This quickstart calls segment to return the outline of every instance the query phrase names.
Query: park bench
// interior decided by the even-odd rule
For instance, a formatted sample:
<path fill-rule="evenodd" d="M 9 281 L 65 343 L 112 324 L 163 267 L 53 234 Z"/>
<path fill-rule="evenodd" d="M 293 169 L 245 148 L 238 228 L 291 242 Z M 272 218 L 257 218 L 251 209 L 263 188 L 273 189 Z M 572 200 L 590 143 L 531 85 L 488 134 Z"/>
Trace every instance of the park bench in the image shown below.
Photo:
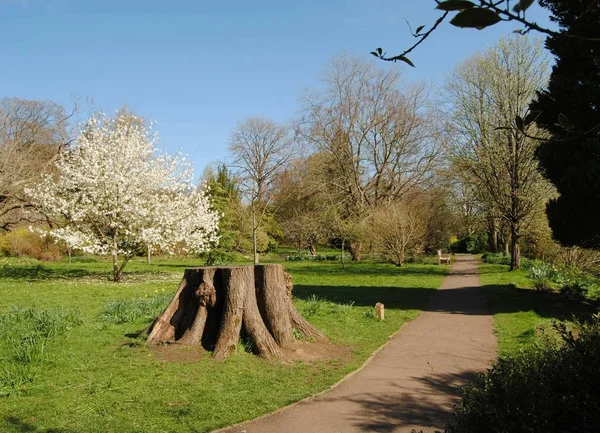
<path fill-rule="evenodd" d="M 438 250 L 438 264 L 440 264 L 440 266 L 443 262 L 448 265 L 450 264 L 450 259 L 451 259 L 450 255 L 445 256 L 443 255 L 441 250 Z"/>

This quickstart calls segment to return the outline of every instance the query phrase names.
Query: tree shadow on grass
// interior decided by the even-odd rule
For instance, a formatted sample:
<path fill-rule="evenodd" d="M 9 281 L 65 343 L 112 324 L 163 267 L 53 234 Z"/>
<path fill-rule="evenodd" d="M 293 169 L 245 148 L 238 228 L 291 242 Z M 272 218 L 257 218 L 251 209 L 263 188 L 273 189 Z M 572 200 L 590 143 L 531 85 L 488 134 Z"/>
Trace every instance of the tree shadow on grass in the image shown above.
<path fill-rule="evenodd" d="M 339 265 L 331 264 L 324 265 L 316 264 L 307 264 L 297 265 L 293 262 L 284 265 L 294 274 L 306 274 L 313 275 L 317 273 L 324 276 L 339 275 L 355 275 L 363 277 L 368 276 L 391 276 L 414 275 L 427 275 L 431 276 L 438 275 L 446 275 L 448 272 L 448 267 L 435 265 L 407 265 L 400 267 L 382 264 L 362 263 L 354 263 L 343 268 Z"/>
<path fill-rule="evenodd" d="M 63 269 L 49 268 L 42 265 L 35 266 L 20 266 L 16 267 L 8 266 L 0 266 L 0 278 L 18 279 L 22 279 L 30 281 L 41 280 L 78 278 L 89 277 L 108 277 L 109 273 L 106 271 L 91 271 L 87 269 L 77 268 L 67 268 Z"/>
<path fill-rule="evenodd" d="M 565 299 L 560 293 L 545 293 L 539 292 L 533 289 L 520 289 L 513 286 L 487 285 L 482 288 L 490 300 L 490 309 L 493 314 L 503 313 L 524 312 L 533 311 L 541 317 L 563 321 L 576 319 L 580 321 L 587 321 L 591 319 L 592 315 L 600 311 L 600 301 L 596 300 L 573 300 Z"/>
<path fill-rule="evenodd" d="M 374 287 L 336 286 L 295 285 L 293 291 L 293 297 L 301 299 L 308 300 L 312 299 L 316 296 L 317 298 L 339 304 L 352 304 L 356 306 L 370 306 L 374 307 L 377 302 L 383 303 L 386 308 L 400 309 L 402 310 L 423 309 L 432 295 L 437 291 L 435 289 L 421 288 Z"/>
<path fill-rule="evenodd" d="M 358 287 L 295 285 L 293 292 L 295 298 L 309 300 L 314 297 L 334 303 L 374 307 L 376 303 L 381 302 L 388 308 L 404 310 L 418 309 L 424 311 L 471 315 L 490 315 L 500 313 L 509 313 L 534 311 L 542 317 L 558 320 L 570 320 L 574 318 L 585 321 L 600 310 L 600 302 L 587 300 L 579 301 L 565 299 L 558 293 L 543 294 L 527 289 L 519 289 L 509 286 L 478 286 L 439 290 L 422 288 L 382 287 Z M 472 302 L 485 296 L 490 300 L 489 304 L 484 297 L 483 302 Z"/>
<path fill-rule="evenodd" d="M 71 430 L 60 428 L 55 428 L 41 429 L 28 422 L 13 416 L 6 416 L 4 425 L 9 429 L 2 431 L 13 432 L 21 432 L 44 433 L 71 433 Z"/>

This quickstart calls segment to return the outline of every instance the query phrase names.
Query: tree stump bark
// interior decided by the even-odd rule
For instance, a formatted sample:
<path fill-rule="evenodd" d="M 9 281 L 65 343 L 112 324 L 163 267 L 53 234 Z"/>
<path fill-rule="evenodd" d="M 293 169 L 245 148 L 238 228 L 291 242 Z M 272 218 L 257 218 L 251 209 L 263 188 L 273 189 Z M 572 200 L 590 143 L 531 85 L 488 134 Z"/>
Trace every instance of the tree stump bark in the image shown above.
<path fill-rule="evenodd" d="M 237 349 L 241 333 L 251 340 L 258 355 L 264 358 L 282 358 L 282 348 L 292 347 L 294 343 L 294 329 L 300 334 L 311 338 L 322 339 L 327 338 L 300 315 L 292 301 L 292 287 L 291 278 L 282 265 L 276 264 L 249 266 L 205 267 L 186 269 L 182 283 L 170 303 L 149 328 L 147 340 L 147 344 L 174 343 L 189 345 L 201 345 L 213 352 L 213 358 L 223 360 Z"/>

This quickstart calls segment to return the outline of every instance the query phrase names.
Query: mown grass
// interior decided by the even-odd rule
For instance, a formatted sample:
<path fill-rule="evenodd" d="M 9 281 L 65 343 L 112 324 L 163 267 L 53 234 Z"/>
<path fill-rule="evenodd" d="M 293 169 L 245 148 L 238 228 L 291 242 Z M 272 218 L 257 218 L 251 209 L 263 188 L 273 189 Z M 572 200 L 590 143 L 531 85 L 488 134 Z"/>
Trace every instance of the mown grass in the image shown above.
<path fill-rule="evenodd" d="M 216 362 L 207 355 L 199 356 L 195 349 L 180 349 L 174 359 L 167 360 L 161 350 L 147 347 L 142 332 L 168 301 L 177 288 L 185 267 L 201 265 L 198 260 L 157 260 L 149 266 L 139 258 L 132 262 L 122 283 L 110 282 L 110 262 L 85 259 L 71 262 L 44 263 L 3 260 L 0 264 L 0 312 L 2 331 L 0 347 L 0 372 L 15 364 L 15 341 L 41 327 L 35 318 L 24 324 L 22 317 L 55 317 L 55 325 L 42 325 L 41 330 L 54 326 L 61 331 L 39 339 L 44 355 L 30 365 L 35 365 L 33 378 L 15 387 L 8 381 L 3 382 L 5 392 L 0 400 L 0 431 L 65 432 L 204 432 L 260 415 L 324 389 L 357 367 L 396 330 L 416 316 L 442 281 L 447 268 L 430 265 L 410 265 L 400 268 L 384 264 L 348 264 L 344 270 L 336 263 L 284 263 L 293 276 L 295 301 L 300 311 L 335 343 L 351 348 L 349 356 L 311 363 L 264 361 L 241 349 L 224 362 Z M 373 319 L 375 302 L 386 304 L 386 320 L 382 322 Z"/>
<path fill-rule="evenodd" d="M 554 334 L 552 324 L 557 321 L 573 322 L 575 320 L 588 320 L 598 309 L 599 303 L 590 301 L 571 301 L 564 299 L 557 293 L 539 293 L 532 288 L 532 283 L 528 276 L 527 271 L 522 270 L 513 272 L 508 272 L 508 266 L 502 265 L 482 263 L 479 268 L 481 275 L 481 283 L 488 298 L 489 304 L 494 316 L 494 327 L 498 340 L 499 346 L 498 351 L 500 356 L 517 355 L 521 350 L 536 344 L 544 334 L 552 339 Z"/>

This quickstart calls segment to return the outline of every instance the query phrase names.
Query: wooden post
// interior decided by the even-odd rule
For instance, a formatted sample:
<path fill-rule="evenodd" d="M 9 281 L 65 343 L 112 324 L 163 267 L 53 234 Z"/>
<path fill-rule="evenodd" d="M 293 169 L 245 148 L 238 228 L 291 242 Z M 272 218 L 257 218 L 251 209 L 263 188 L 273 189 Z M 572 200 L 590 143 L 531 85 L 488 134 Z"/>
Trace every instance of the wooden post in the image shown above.
<path fill-rule="evenodd" d="M 384 320 L 385 316 L 384 304 L 380 303 L 377 303 L 375 307 L 376 307 L 376 314 L 378 319 L 380 320 Z"/>

